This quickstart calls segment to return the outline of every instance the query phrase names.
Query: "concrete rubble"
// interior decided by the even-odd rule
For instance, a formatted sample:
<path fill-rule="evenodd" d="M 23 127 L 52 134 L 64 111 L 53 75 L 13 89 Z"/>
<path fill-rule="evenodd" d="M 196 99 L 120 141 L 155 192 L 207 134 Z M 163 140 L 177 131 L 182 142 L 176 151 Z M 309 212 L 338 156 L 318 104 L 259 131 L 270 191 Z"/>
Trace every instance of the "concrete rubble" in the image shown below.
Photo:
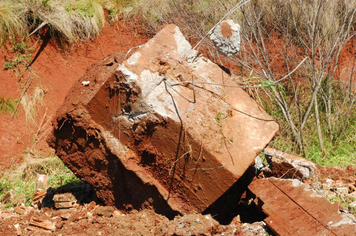
<path fill-rule="evenodd" d="M 224 20 L 215 28 L 210 36 L 210 38 L 217 48 L 219 52 L 226 56 L 231 56 L 236 55 L 239 53 L 240 47 L 240 25 L 232 20 Z"/>
<path fill-rule="evenodd" d="M 57 154 L 76 175 L 93 186 L 99 198 L 106 204 L 120 207 L 126 204 L 131 204 L 138 209 L 144 204 L 154 205 L 157 211 L 164 214 L 187 213 L 193 211 L 202 212 L 213 203 L 237 181 L 278 131 L 278 124 L 257 105 L 255 101 L 241 89 L 236 87 L 226 87 L 221 85 L 237 85 L 237 79 L 226 74 L 220 67 L 204 57 L 199 57 L 190 65 L 184 57 L 191 49 L 191 45 L 186 40 L 176 25 L 168 25 L 155 36 L 126 59 L 116 55 L 109 56 L 92 68 L 88 72 L 70 91 L 54 122 L 54 131 L 48 142 L 55 149 Z M 89 81 L 84 87 L 81 81 Z"/>
<path fill-rule="evenodd" d="M 62 194 L 58 194 L 54 195 L 53 199 L 55 208 L 58 209 L 66 209 L 75 208 L 78 204 L 76 199 L 75 196 L 69 193 L 66 193 Z"/>
<path fill-rule="evenodd" d="M 260 162 L 258 169 L 263 172 L 264 176 L 268 177 L 272 176 L 285 179 L 288 178 L 303 180 L 309 179 L 313 177 L 315 173 L 316 169 L 316 165 L 312 162 L 305 159 L 299 156 L 292 155 L 272 148 L 267 147 L 263 150 L 268 166 L 261 163 L 262 160 L 258 160 L 259 156 L 255 161 L 255 165 Z"/>
<path fill-rule="evenodd" d="M 248 230 L 252 229 L 255 235 L 266 235 L 266 231 L 256 223 L 252 225 L 234 223 L 227 225 L 221 225 L 210 215 L 205 215 L 194 213 L 176 217 L 170 220 L 163 216 L 157 214 L 152 210 L 133 211 L 129 213 L 123 212 L 118 210 L 113 207 L 97 205 L 94 201 L 88 204 L 77 205 L 76 208 L 55 210 L 50 208 L 45 208 L 40 210 L 33 207 L 21 207 L 22 211 L 7 210 L 6 212 L 0 212 L 0 234 L 5 235 L 105 235 L 183 235 L 251 235 Z"/>
<path fill-rule="evenodd" d="M 337 204 L 333 204 L 313 190 L 308 185 L 304 184 L 298 180 L 285 180 L 274 178 L 269 178 L 265 179 L 259 179 L 252 182 L 248 187 L 258 200 L 257 204 L 268 217 L 263 220 L 276 235 L 354 235 L 356 231 L 356 218 L 352 215 L 340 212 Z"/>

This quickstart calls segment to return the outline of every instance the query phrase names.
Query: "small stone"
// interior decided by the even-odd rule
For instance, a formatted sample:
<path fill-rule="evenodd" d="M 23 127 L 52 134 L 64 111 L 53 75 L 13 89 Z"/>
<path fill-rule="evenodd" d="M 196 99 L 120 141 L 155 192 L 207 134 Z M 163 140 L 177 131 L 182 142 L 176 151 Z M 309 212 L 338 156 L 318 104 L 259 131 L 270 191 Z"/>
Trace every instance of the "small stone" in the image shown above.
<path fill-rule="evenodd" d="M 67 212 L 63 213 L 59 216 L 64 220 L 68 220 L 72 218 L 72 217 L 71 213 Z"/>
<path fill-rule="evenodd" d="M 125 215 L 121 212 L 117 210 L 116 209 L 113 213 L 113 216 L 116 217 L 124 216 Z"/>
<path fill-rule="evenodd" d="M 111 217 L 113 214 L 115 210 L 115 208 L 111 206 L 100 206 L 95 210 L 94 214 L 99 215 L 97 216 Z"/>
<path fill-rule="evenodd" d="M 48 230 L 55 231 L 56 227 L 55 223 L 49 220 L 33 219 L 32 219 L 30 223 L 30 226 L 34 226 L 40 228 Z"/>
<path fill-rule="evenodd" d="M 348 194 L 348 187 L 337 187 L 336 190 L 337 193 L 340 194 L 344 195 Z"/>
<path fill-rule="evenodd" d="M 37 192 L 40 192 L 46 190 L 48 188 L 48 184 L 47 180 L 48 176 L 47 175 L 39 174 L 36 177 L 35 188 Z"/>
<path fill-rule="evenodd" d="M 15 207 L 14 212 L 20 215 L 25 215 L 27 213 L 26 208 L 22 206 L 17 206 L 19 207 Z"/>
<path fill-rule="evenodd" d="M 91 201 L 90 203 L 86 205 L 87 210 L 90 211 L 91 211 L 97 206 L 95 201 Z"/>
<path fill-rule="evenodd" d="M 19 224 L 15 224 L 14 226 L 17 232 L 17 235 L 22 235 L 22 232 Z"/>
<path fill-rule="evenodd" d="M 88 86 L 90 83 L 90 81 L 82 81 L 82 85 L 84 86 Z"/>

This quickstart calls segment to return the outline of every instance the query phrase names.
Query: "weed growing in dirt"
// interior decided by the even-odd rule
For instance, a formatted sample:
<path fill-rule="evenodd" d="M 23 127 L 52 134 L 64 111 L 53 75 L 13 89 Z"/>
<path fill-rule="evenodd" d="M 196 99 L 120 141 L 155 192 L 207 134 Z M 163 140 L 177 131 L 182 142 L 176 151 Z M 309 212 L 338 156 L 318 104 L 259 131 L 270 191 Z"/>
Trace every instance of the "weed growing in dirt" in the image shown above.
<path fill-rule="evenodd" d="M 0 113 L 6 113 L 11 114 L 15 111 L 16 103 L 18 102 L 17 100 L 13 100 L 9 98 L 0 97 Z"/>
<path fill-rule="evenodd" d="M 222 123 L 221 123 L 223 118 L 223 114 L 220 112 L 218 112 L 218 113 L 215 118 L 215 119 L 220 127 L 221 125 L 222 127 Z"/>
<path fill-rule="evenodd" d="M 163 24 L 172 23 L 178 25 L 188 38 L 192 40 L 197 40 L 202 38 L 211 28 L 214 25 L 230 10 L 229 7 L 238 3 L 238 0 L 223 0 L 197 1 L 175 0 L 176 1 L 167 0 L 157 1 L 133 0 L 133 9 L 132 13 L 136 14 L 143 18 L 143 22 L 146 32 L 150 34 L 153 34 L 161 28 Z"/>
<path fill-rule="evenodd" d="M 350 203 L 356 201 L 356 197 L 347 196 L 343 196 L 337 195 L 338 196 L 328 197 L 328 200 L 339 205 L 339 208 L 347 212 L 356 216 L 356 207 L 354 207 L 350 206 Z"/>
<path fill-rule="evenodd" d="M 58 157 L 37 158 L 28 157 L 22 165 L 12 171 L 10 170 L 0 176 L 0 199 L 2 206 L 8 207 L 12 207 L 23 204 L 26 205 L 31 205 L 35 191 L 35 186 L 36 176 L 39 174 L 44 174 L 48 176 L 48 187 L 57 188 L 66 184 L 76 184 L 81 182 L 63 163 Z"/>
<path fill-rule="evenodd" d="M 25 41 L 21 41 L 21 42 L 13 44 L 12 48 L 11 46 L 11 51 L 14 55 L 15 56 L 11 59 L 7 59 L 5 56 L 6 60 L 6 61 L 4 65 L 4 69 L 7 70 L 11 70 L 15 73 L 16 73 L 18 77 L 22 77 L 22 76 L 21 72 L 26 70 L 27 66 L 28 66 L 32 59 L 32 54 L 33 48 L 29 48 L 29 46 Z"/>

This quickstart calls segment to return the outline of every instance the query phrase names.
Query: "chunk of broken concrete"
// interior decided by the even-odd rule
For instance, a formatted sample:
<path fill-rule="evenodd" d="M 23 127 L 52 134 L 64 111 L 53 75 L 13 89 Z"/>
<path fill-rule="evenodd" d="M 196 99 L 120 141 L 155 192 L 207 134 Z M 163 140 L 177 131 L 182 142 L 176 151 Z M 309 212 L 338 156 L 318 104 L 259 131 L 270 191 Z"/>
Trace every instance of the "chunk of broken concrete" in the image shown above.
<path fill-rule="evenodd" d="M 249 185 L 249 189 L 258 199 L 258 204 L 267 216 L 265 222 L 276 235 L 355 235 L 356 229 L 356 219 L 351 215 L 339 212 L 337 204 L 333 204 L 323 197 L 319 195 L 307 185 L 302 183 L 298 180 L 283 180 L 275 178 L 270 178 L 266 179 L 259 179 L 254 181 Z"/>
<path fill-rule="evenodd" d="M 202 212 L 215 201 L 238 180 L 278 130 L 278 125 L 241 88 L 225 87 L 223 85 L 237 85 L 233 78 L 226 74 L 220 67 L 204 57 L 197 58 L 194 64 L 189 64 L 184 57 L 191 48 L 176 25 L 168 25 L 154 37 L 123 62 L 118 60 L 118 56 L 110 56 L 91 69 L 71 90 L 54 121 L 54 131 L 48 142 L 68 167 L 83 180 L 91 184 L 105 204 L 119 207 L 125 205 L 139 209 L 143 204 L 151 204 L 158 213 L 174 216 L 175 212 L 186 213 L 193 210 Z M 80 85 L 82 80 L 91 81 L 87 88 Z"/>
<path fill-rule="evenodd" d="M 224 20 L 215 28 L 210 36 L 210 38 L 213 42 L 219 51 L 226 56 L 230 56 L 237 55 L 240 49 L 240 25 L 232 20 Z"/>
<path fill-rule="evenodd" d="M 267 176 L 272 176 L 282 178 L 297 178 L 303 180 L 310 178 L 314 175 L 316 168 L 314 163 L 303 158 L 298 156 L 293 155 L 274 149 L 266 147 L 263 152 L 265 155 L 269 164 L 268 168 L 263 168 L 263 173 Z"/>
<path fill-rule="evenodd" d="M 75 197 L 72 193 L 66 193 L 62 194 L 58 194 L 54 195 L 53 199 L 54 203 L 56 209 L 67 209 L 74 208 L 78 207 L 77 199 Z"/>

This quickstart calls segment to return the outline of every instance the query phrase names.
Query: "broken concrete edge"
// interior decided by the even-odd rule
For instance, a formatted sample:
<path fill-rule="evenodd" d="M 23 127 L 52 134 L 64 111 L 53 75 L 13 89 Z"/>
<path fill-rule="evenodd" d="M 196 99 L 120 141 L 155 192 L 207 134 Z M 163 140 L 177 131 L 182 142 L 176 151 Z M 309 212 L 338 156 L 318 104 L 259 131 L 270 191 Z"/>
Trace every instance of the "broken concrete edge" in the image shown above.
<path fill-rule="evenodd" d="M 252 182 L 248 188 L 258 200 L 258 205 L 267 216 L 265 221 L 272 231 L 278 235 L 306 235 L 311 233 L 321 235 L 353 235 L 356 231 L 356 220 L 353 215 L 342 212 L 340 212 L 337 205 L 332 203 L 312 189 L 309 185 L 303 183 L 298 180 L 289 180 L 273 178 L 267 178 L 265 179 L 258 179 Z"/>
<path fill-rule="evenodd" d="M 107 204 L 116 205 L 128 202 L 130 197 L 140 202 L 151 194 L 155 195 L 157 199 L 164 199 L 172 210 L 184 213 L 194 210 L 202 212 L 232 186 L 251 164 L 254 158 L 274 136 L 279 126 L 240 88 L 232 89 L 206 84 L 195 88 L 189 85 L 172 87 L 194 76 L 196 81 L 226 84 L 233 83 L 231 77 L 223 72 L 217 65 L 205 58 L 198 58 L 193 65 L 188 63 L 183 56 L 191 47 L 181 34 L 177 26 L 169 25 L 122 63 L 114 57 L 106 58 L 95 67 L 90 68 L 89 72 L 74 85 L 55 119 L 53 136 L 48 139 L 49 144 L 56 149 L 57 154 L 76 175 L 93 186 L 98 196 Z M 192 91 L 197 98 L 195 103 L 186 100 L 192 95 Z M 134 183 L 138 186 L 135 190 L 122 185 Z M 84 87 L 81 81 L 89 81 Z M 204 146 L 199 137 L 204 138 Z M 145 153 L 147 161 L 143 159 Z"/>
<path fill-rule="evenodd" d="M 313 177 L 316 171 L 316 164 L 301 157 L 289 154 L 282 151 L 266 147 L 262 152 L 265 156 L 269 165 L 265 167 L 261 160 L 258 158 L 256 158 L 256 168 L 267 173 L 268 172 L 272 172 L 275 177 L 286 178 L 298 178 L 301 180 L 309 179 Z"/>

